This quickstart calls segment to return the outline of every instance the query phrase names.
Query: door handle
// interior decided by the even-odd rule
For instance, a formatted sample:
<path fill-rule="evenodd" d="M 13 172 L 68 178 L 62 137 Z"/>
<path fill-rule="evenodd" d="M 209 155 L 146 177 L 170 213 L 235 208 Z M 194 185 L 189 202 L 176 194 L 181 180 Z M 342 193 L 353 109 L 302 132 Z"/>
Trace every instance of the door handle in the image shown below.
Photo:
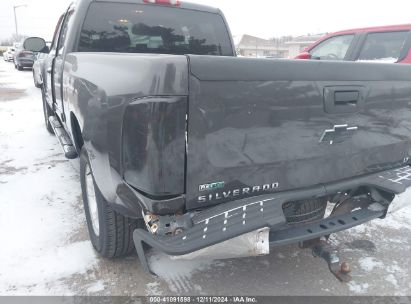
<path fill-rule="evenodd" d="M 333 114 L 346 114 L 355 113 L 360 111 L 364 108 L 365 104 L 365 96 L 367 96 L 368 88 L 364 86 L 336 86 L 324 87 L 324 109 L 326 113 Z"/>
<path fill-rule="evenodd" d="M 335 91 L 334 94 L 334 104 L 337 106 L 356 106 L 360 96 L 360 92 L 358 91 Z"/>

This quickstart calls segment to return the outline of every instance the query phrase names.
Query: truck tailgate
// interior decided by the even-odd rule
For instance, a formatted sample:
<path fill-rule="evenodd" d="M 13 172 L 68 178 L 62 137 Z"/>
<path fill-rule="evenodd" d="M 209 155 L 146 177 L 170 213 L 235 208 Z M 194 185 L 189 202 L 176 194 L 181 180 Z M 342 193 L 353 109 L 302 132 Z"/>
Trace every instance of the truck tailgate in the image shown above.
<path fill-rule="evenodd" d="M 408 163 L 411 145 L 411 65 L 386 64 L 258 59 L 202 56 L 189 56 L 190 75 L 189 80 L 189 94 L 186 183 L 187 209 L 196 209 L 245 197 L 313 186 L 372 173 Z"/>

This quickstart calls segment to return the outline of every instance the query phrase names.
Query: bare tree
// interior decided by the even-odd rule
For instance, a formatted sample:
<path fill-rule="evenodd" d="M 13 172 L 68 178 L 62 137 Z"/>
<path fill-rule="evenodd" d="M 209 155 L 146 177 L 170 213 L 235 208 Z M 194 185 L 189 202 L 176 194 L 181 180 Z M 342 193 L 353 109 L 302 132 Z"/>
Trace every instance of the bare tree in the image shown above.
<path fill-rule="evenodd" d="M 8 38 L 1 40 L 0 43 L 1 46 L 9 46 L 14 45 L 12 44 L 16 42 L 20 42 L 24 41 L 25 37 L 26 38 L 28 37 L 24 35 L 20 35 L 12 34 L 12 36 Z"/>

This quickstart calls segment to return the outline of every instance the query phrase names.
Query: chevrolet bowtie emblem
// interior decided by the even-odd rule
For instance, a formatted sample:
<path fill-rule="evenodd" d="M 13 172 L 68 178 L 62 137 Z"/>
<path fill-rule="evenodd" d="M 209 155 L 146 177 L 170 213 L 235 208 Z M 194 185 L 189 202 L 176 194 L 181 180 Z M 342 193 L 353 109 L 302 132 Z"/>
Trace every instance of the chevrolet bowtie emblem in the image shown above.
<path fill-rule="evenodd" d="M 358 130 L 358 127 L 348 127 L 348 125 L 336 125 L 332 128 L 334 129 L 325 130 L 319 142 L 322 143 L 328 143 L 331 145 L 337 143 L 341 143 L 343 142 L 354 134 L 354 132 Z"/>

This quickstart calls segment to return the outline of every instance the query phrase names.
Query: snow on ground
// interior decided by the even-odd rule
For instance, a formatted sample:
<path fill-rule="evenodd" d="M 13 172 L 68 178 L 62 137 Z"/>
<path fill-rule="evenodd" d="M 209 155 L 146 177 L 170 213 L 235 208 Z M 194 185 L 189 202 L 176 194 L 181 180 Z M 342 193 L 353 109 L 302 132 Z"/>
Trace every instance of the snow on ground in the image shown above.
<path fill-rule="evenodd" d="M 373 257 L 364 257 L 359 260 L 359 264 L 362 269 L 366 271 L 372 271 L 377 267 L 381 267 L 384 265 L 379 261 L 378 261 Z"/>
<path fill-rule="evenodd" d="M 87 293 L 90 294 L 102 291 L 105 289 L 104 282 L 100 281 L 98 281 L 88 287 L 87 289 Z"/>
<path fill-rule="evenodd" d="M 69 163 L 62 155 L 56 140 L 53 136 L 49 135 L 43 126 L 40 91 L 33 86 L 31 71 L 16 73 L 11 65 L 3 62 L 0 71 L 0 95 L 9 94 L 8 88 L 28 89 L 22 92 L 14 91 L 14 99 L 7 101 L 4 95 L 0 98 L 0 239 L 0 294 L 63 294 L 71 292 L 61 287 L 59 280 L 77 273 L 84 273 L 98 262 L 89 241 L 69 242 L 74 232 L 85 222 L 81 207 L 80 190 L 77 175 Z"/>
<path fill-rule="evenodd" d="M 160 288 L 160 284 L 161 283 L 157 282 L 146 283 L 146 291 L 147 295 L 157 295 L 155 296 L 163 295 L 161 290 Z"/>
<path fill-rule="evenodd" d="M 158 275 L 162 279 L 166 281 L 171 291 L 178 293 L 181 292 L 189 292 L 196 289 L 200 292 L 201 288 L 193 283 L 192 276 L 197 273 L 202 272 L 212 267 L 220 266 L 224 266 L 224 262 L 206 259 L 186 260 L 175 260 L 166 254 L 155 252 L 149 256 L 149 261 L 152 271 Z M 152 290 L 152 286 L 148 286 L 148 290 Z"/>

